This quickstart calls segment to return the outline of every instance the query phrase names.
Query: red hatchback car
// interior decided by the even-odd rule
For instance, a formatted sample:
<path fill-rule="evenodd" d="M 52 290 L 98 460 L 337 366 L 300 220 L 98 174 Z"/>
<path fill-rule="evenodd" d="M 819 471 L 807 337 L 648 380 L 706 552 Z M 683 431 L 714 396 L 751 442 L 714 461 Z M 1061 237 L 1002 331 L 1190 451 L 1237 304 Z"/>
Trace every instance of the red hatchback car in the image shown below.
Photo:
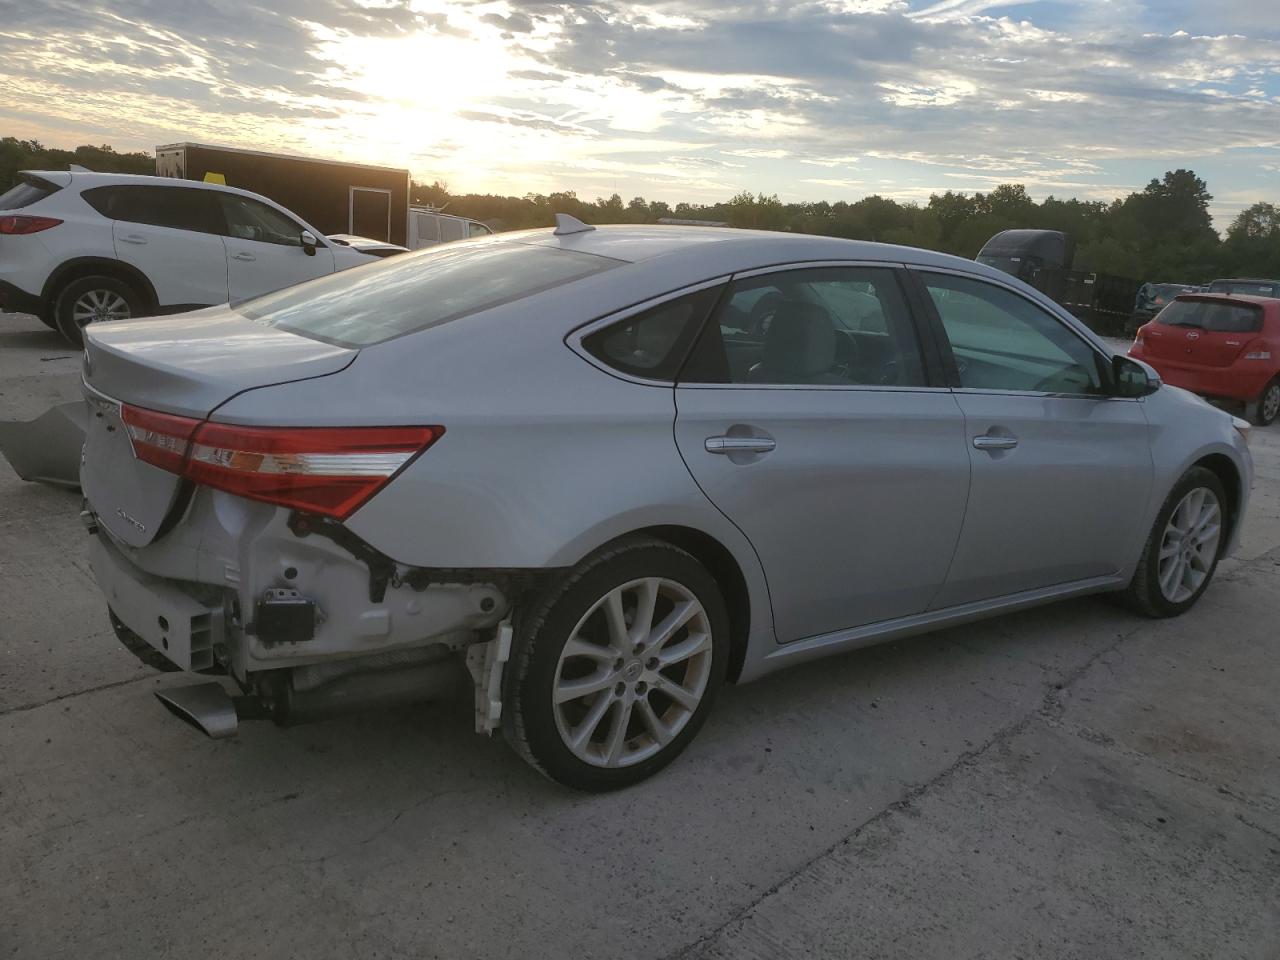
<path fill-rule="evenodd" d="M 1245 402 L 1250 418 L 1259 425 L 1269 425 L 1280 413 L 1280 300 L 1255 296 L 1208 294 L 1181 294 L 1138 331 L 1128 354 L 1153 366 L 1165 382 L 1211 398 Z"/>

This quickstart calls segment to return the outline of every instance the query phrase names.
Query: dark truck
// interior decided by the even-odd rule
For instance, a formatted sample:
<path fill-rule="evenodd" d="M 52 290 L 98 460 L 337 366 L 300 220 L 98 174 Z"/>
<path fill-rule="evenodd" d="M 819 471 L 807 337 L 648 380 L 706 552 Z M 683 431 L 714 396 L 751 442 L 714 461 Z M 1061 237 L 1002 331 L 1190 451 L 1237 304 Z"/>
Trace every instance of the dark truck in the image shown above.
<path fill-rule="evenodd" d="M 407 246 L 410 175 L 407 169 L 323 160 L 192 143 L 178 143 L 156 147 L 156 174 L 162 176 L 218 183 L 258 193 L 279 203 L 328 235 L 351 235 Z"/>
<path fill-rule="evenodd" d="M 1138 281 L 1103 273 L 1072 270 L 1075 248 L 1073 239 L 1059 230 L 1013 229 L 996 234 L 984 246 L 976 258 L 978 262 L 995 267 L 1015 276 L 1049 296 L 1099 333 L 1120 334 L 1131 312 Z"/>

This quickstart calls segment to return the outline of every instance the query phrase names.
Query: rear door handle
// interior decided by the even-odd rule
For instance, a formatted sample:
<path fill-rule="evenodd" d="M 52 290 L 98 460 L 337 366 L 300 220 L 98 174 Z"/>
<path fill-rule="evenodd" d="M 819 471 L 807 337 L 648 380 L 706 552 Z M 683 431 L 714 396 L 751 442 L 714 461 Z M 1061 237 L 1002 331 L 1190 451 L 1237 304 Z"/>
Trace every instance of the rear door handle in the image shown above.
<path fill-rule="evenodd" d="M 232 259 L 243 262 L 252 262 L 256 261 L 256 257 L 250 253 L 240 252 L 233 255 Z"/>
<path fill-rule="evenodd" d="M 771 438 L 761 437 L 714 436 L 705 439 L 705 448 L 708 453 L 725 455 L 735 453 L 765 453 L 773 451 L 776 447 L 776 442 Z"/>
<path fill-rule="evenodd" d="M 136 234 L 134 235 L 128 235 L 118 238 L 123 242 L 138 245 L 146 245 L 148 242 L 147 238 Z"/>
<path fill-rule="evenodd" d="M 1014 449 L 1018 446 L 1018 439 L 1014 437 L 985 435 L 974 437 L 972 442 L 975 449 L 986 451 Z"/>

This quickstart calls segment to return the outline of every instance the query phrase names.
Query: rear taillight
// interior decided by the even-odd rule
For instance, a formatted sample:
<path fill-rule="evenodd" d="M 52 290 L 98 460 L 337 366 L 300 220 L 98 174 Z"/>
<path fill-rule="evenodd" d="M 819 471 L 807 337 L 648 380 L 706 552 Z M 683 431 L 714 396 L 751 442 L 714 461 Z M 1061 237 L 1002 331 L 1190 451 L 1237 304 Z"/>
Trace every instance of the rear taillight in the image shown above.
<path fill-rule="evenodd" d="M 443 427 L 262 428 L 196 421 L 125 406 L 122 412 L 137 457 L 197 483 L 247 498 L 340 519 L 348 517 L 445 432 Z"/>
<path fill-rule="evenodd" d="M 199 420 L 155 412 L 126 405 L 121 408 L 121 418 L 128 432 L 135 456 L 139 459 L 173 473 L 181 474 L 188 443 L 192 435 L 200 424 Z"/>
<path fill-rule="evenodd" d="M 22 215 L 6 215 L 0 217 L 0 235 L 27 235 L 41 232 L 60 225 L 63 221 L 59 219 L 46 217 Z"/>

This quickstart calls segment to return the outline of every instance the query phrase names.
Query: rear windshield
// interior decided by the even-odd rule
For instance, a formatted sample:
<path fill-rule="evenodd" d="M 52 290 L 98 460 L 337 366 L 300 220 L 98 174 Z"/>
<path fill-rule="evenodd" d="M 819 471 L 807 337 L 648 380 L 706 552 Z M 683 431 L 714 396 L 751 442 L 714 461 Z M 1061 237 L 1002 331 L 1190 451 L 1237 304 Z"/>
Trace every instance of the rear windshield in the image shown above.
<path fill-rule="evenodd" d="M 325 277 L 233 305 L 243 316 L 292 332 L 345 347 L 363 347 L 438 325 L 621 265 L 621 260 L 527 244 L 498 242 L 438 248 L 402 256 Z"/>
<path fill-rule="evenodd" d="M 1191 300 L 1175 300 L 1160 313 L 1157 319 L 1160 324 L 1175 326 L 1199 328 L 1209 332 L 1240 333 L 1256 332 L 1262 330 L 1262 312 L 1259 307 Z"/>
<path fill-rule="evenodd" d="M 1214 281 L 1209 288 L 1209 292 L 1239 295 L 1248 295 L 1268 297 L 1276 297 L 1280 292 L 1280 284 L 1267 281 L 1258 282 L 1252 281 Z"/>
<path fill-rule="evenodd" d="M 0 195 L 0 210 L 14 210 L 26 207 L 60 190 L 58 186 L 39 179 L 32 178 L 21 182 L 6 192 Z"/>

